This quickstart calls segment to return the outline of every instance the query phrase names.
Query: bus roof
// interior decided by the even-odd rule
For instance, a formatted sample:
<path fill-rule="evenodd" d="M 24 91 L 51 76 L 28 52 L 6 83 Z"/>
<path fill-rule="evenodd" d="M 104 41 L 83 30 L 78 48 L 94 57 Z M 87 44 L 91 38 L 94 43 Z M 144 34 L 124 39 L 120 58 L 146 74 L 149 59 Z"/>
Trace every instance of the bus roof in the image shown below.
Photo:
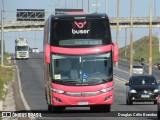
<path fill-rule="evenodd" d="M 106 19 L 108 19 L 108 16 L 106 14 L 102 13 L 94 13 L 92 14 L 60 14 L 52 15 L 51 14 L 50 19 L 57 19 L 61 20 L 66 19 L 64 20 L 69 19 L 77 19 L 81 18 L 82 19 L 87 19 L 85 18 L 90 19 L 103 19 L 101 18 Z"/>

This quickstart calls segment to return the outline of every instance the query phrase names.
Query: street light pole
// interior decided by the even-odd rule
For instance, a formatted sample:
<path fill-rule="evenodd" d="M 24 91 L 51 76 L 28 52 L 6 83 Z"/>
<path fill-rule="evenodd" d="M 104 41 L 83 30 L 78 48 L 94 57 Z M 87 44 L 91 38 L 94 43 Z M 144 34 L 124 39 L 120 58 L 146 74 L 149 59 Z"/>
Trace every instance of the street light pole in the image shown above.
<path fill-rule="evenodd" d="M 133 14 L 132 9 L 133 6 L 132 5 L 132 0 L 130 0 L 130 19 L 131 19 L 130 23 L 131 21 L 130 26 L 130 76 L 132 74 L 133 68 L 133 17 L 132 12 Z"/>
<path fill-rule="evenodd" d="M 117 0 L 117 24 L 116 37 L 116 43 L 118 47 L 119 39 L 119 0 Z M 116 62 L 116 66 L 118 69 L 118 62 Z"/>
<path fill-rule="evenodd" d="M 149 33 L 149 37 L 150 39 L 149 42 L 150 40 L 149 45 L 149 74 L 152 74 L 152 0 L 150 0 L 150 22 Z"/>

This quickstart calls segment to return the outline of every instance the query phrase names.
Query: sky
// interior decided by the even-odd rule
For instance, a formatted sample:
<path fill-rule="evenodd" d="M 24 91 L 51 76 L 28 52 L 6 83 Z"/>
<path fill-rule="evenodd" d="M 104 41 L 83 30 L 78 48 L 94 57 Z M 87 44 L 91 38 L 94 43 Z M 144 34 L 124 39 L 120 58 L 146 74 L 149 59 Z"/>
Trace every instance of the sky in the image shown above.
<path fill-rule="evenodd" d="M 45 11 L 50 13 L 55 11 L 53 10 L 56 8 L 82 8 L 82 0 L 7 0 L 3 0 L 4 4 L 4 12 L 5 11 L 4 15 L 5 21 L 15 21 L 16 17 L 16 9 L 45 9 Z M 23 32 L 8 32 L 4 33 L 5 49 L 6 52 L 14 53 L 14 46 L 14 42 L 16 38 L 23 37 L 27 39 L 31 48 L 35 47 L 39 48 L 40 51 L 43 51 L 43 31 L 31 31 L 27 32 L 25 31 Z M 98 0 L 99 5 L 98 8 L 98 12 L 101 13 L 107 13 L 109 17 L 116 17 L 117 15 L 117 0 Z M 132 0 L 133 2 L 133 17 L 149 17 L 149 1 L 151 0 Z M 119 18 L 120 17 L 130 17 L 130 0 L 119 0 L 120 4 Z M 133 29 L 133 37 L 134 41 L 139 39 L 145 36 L 149 35 L 149 28 L 137 28 Z M 152 0 L 152 15 L 155 16 L 160 16 L 160 0 Z M 119 48 L 124 46 L 125 44 L 125 30 L 121 29 L 123 30 L 119 30 Z M 91 6 L 96 3 L 96 0 L 90 0 L 90 11 L 91 13 L 96 12 L 96 7 Z M 83 7 L 85 11 L 88 11 L 88 0 L 83 0 L 84 1 L 84 5 Z M 153 35 L 160 34 L 160 28 L 153 28 Z M 112 29 L 112 36 L 113 42 L 116 42 L 116 31 Z M 129 44 L 130 38 L 130 29 L 127 29 L 127 44 Z M 0 0 L 0 10 L 2 10 L 3 8 L 2 4 L 2 0 Z M 49 16 L 46 16 L 46 20 L 47 18 Z"/>

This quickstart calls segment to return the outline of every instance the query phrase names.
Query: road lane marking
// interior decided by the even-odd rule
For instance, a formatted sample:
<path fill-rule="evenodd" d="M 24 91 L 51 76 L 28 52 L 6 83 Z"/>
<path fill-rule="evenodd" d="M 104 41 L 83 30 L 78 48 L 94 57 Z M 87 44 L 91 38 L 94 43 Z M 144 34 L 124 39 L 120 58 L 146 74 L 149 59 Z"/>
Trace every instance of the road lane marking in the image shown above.
<path fill-rule="evenodd" d="M 116 68 L 113 69 L 115 69 L 128 74 L 130 75 L 130 73 L 120 69 Z"/>
<path fill-rule="evenodd" d="M 128 80 L 126 80 L 117 76 L 114 75 L 115 79 L 116 79 L 124 83 L 128 82 Z"/>

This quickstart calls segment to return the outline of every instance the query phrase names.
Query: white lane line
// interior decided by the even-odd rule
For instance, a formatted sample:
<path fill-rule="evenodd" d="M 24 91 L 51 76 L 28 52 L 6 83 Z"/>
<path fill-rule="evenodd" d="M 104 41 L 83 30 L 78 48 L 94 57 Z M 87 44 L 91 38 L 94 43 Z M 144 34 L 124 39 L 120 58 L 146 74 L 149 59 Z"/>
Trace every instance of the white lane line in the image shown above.
<path fill-rule="evenodd" d="M 114 78 L 124 83 L 128 82 L 128 80 L 126 80 L 117 76 L 113 76 L 116 77 Z"/>

